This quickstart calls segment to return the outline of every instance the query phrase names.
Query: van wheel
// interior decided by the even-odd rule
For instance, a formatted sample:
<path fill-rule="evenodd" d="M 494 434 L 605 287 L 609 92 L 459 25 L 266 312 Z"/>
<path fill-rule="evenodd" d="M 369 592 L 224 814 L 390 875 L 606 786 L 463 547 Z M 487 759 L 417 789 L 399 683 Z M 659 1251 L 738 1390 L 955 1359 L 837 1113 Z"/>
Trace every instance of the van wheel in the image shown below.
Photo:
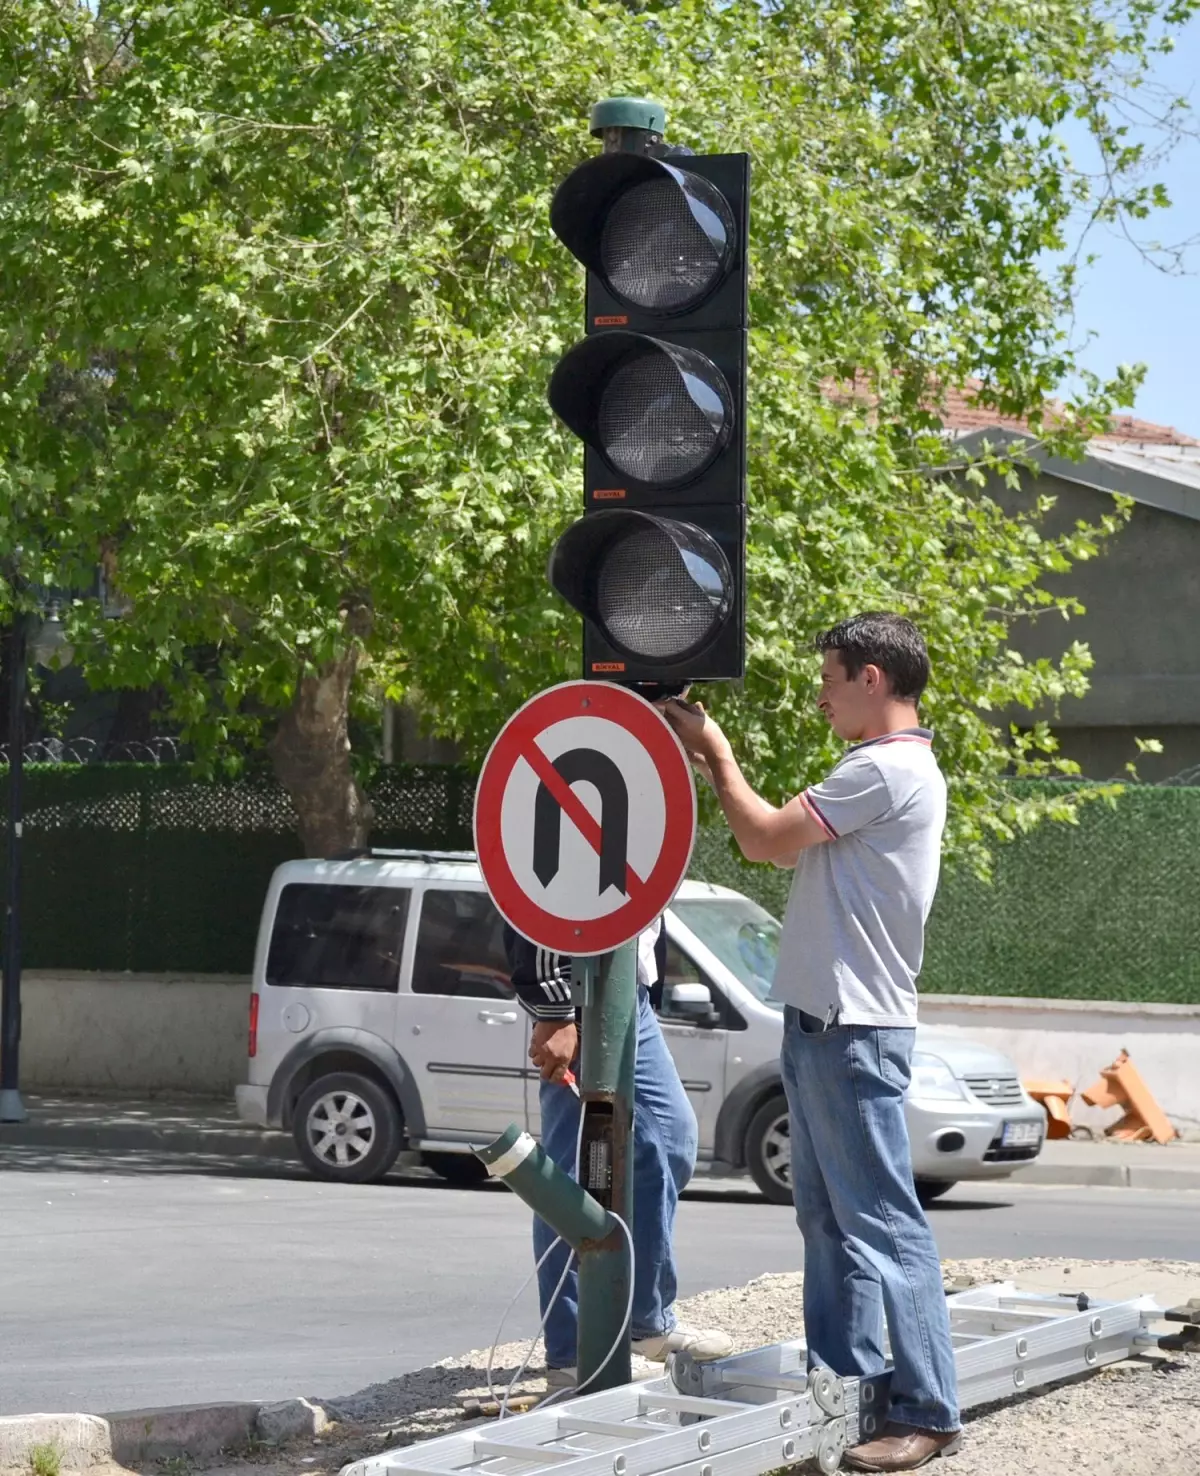
<path fill-rule="evenodd" d="M 488 1177 L 486 1167 L 473 1153 L 467 1154 L 432 1152 L 422 1155 L 424 1164 L 447 1182 L 458 1186 L 471 1187 L 483 1183 Z"/>
<path fill-rule="evenodd" d="M 360 1184 L 378 1182 L 388 1173 L 400 1151 L 403 1124 L 397 1105 L 385 1089 L 366 1076 L 344 1071 L 317 1077 L 303 1092 L 295 1108 L 293 1134 L 301 1160 L 314 1175 L 325 1180 Z"/>
<path fill-rule="evenodd" d="M 955 1186 L 956 1181 L 948 1181 L 917 1178 L 915 1184 L 917 1197 L 922 1206 L 926 1207 L 944 1195 Z"/>
<path fill-rule="evenodd" d="M 761 1106 L 752 1119 L 747 1132 L 746 1149 L 747 1165 L 755 1183 L 766 1198 L 772 1203 L 791 1205 L 793 1201 L 790 1153 L 790 1133 L 786 1097 L 779 1095 L 770 1098 Z"/>

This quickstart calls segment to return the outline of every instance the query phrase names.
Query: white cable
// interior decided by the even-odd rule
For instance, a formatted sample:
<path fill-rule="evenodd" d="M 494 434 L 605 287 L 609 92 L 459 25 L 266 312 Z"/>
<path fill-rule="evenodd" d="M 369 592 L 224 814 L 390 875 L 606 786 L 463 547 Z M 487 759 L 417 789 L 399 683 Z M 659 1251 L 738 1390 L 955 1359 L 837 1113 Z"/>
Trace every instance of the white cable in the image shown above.
<path fill-rule="evenodd" d="M 616 1353 L 625 1337 L 631 1321 L 634 1291 L 634 1251 L 631 1231 L 627 1223 L 618 1215 L 610 1209 L 609 1214 L 616 1220 L 624 1232 L 629 1250 L 629 1290 L 624 1318 L 616 1338 L 601 1363 L 586 1380 L 574 1387 L 557 1391 L 538 1403 L 539 1409 L 561 1397 L 579 1394 L 601 1374 Z"/>
<path fill-rule="evenodd" d="M 560 1279 L 548 1303 L 537 1332 L 531 1341 L 523 1361 L 507 1387 L 500 1403 L 499 1420 L 506 1417 L 509 1403 L 515 1388 L 528 1366 L 538 1341 L 542 1337 L 550 1315 L 562 1291 L 575 1258 L 575 1251 L 569 1253 Z M 534 1269 L 525 1280 L 503 1314 L 488 1355 L 486 1374 L 489 1396 L 496 1402 L 497 1396 L 492 1377 L 495 1356 L 505 1323 L 519 1300 L 557 1246 L 563 1242 L 561 1237 L 557 1237 L 536 1262 Z M 584 1122 L 584 1114 L 581 1103 L 576 1149 L 575 1178 L 579 1180 Z M 631 1281 L 632 1287 L 632 1242 L 630 1237 Z"/>
<path fill-rule="evenodd" d="M 533 1270 L 526 1278 L 504 1311 L 488 1355 L 486 1370 L 487 1385 L 490 1397 L 495 1401 L 498 1397 L 493 1381 L 494 1358 L 499 1345 L 505 1323 L 520 1299 L 545 1262 L 562 1241 L 562 1237 L 556 1237 L 537 1261 Z M 550 1304 L 552 1308 L 568 1272 L 575 1252 L 570 1252 L 566 1267 Z M 501 1406 L 501 1419 L 513 1390 L 521 1372 L 508 1385 Z M 531 1345 L 530 1354 L 541 1333 L 540 1328 Z"/>

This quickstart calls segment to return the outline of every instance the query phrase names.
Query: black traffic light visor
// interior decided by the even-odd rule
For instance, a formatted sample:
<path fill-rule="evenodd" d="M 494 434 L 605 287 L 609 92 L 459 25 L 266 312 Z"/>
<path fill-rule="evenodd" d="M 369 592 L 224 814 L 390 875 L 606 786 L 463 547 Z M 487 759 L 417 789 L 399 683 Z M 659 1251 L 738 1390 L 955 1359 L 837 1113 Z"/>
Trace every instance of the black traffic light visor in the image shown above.
<path fill-rule="evenodd" d="M 734 398 L 723 373 L 705 354 L 644 335 L 616 330 L 590 337 L 575 345 L 556 366 L 547 392 L 550 405 L 571 431 L 597 450 L 619 475 L 653 486 L 679 487 L 698 478 L 728 444 L 734 423 Z"/>
<path fill-rule="evenodd" d="M 633 308 L 668 315 L 689 311 L 710 295 L 727 275 L 736 247 L 736 225 L 727 200 L 713 184 L 698 175 L 643 155 L 615 153 L 600 155 L 578 166 L 556 190 L 550 212 L 552 228 L 575 257 L 601 278 L 615 297 Z"/>
<path fill-rule="evenodd" d="M 548 576 L 553 588 L 599 630 L 612 647 L 631 659 L 669 664 L 684 662 L 713 643 L 728 619 L 734 604 L 734 577 L 724 552 L 708 533 L 690 523 L 625 509 L 596 512 L 575 523 L 560 537 L 551 555 Z"/>

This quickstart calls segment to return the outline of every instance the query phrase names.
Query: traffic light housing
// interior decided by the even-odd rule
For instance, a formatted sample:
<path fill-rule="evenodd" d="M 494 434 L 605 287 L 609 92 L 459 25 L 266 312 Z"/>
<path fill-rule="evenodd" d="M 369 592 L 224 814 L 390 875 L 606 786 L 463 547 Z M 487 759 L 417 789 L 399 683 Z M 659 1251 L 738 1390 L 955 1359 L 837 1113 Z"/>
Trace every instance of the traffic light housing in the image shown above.
<path fill-rule="evenodd" d="M 555 368 L 549 388 L 550 406 L 585 446 L 585 514 L 560 537 L 550 558 L 549 582 L 584 618 L 584 677 L 675 686 L 693 681 L 740 678 L 744 672 L 747 264 L 749 165 L 746 154 L 694 155 L 659 150 L 655 152 L 606 152 L 583 163 L 559 186 L 552 203 L 550 225 L 586 269 L 586 332 Z"/>

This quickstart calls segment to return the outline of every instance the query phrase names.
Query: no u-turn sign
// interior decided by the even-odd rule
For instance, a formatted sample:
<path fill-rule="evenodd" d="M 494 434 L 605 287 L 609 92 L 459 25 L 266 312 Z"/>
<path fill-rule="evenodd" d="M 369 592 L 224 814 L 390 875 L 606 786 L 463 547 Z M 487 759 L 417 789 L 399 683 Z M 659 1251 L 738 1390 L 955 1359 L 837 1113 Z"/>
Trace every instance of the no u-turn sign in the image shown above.
<path fill-rule="evenodd" d="M 476 848 L 486 887 L 499 911 L 519 933 L 536 944 L 565 954 L 594 955 L 607 952 L 636 937 L 667 907 L 687 873 L 695 837 L 696 797 L 690 765 L 675 733 L 654 706 L 624 688 L 596 682 L 571 682 L 546 690 L 519 709 L 498 735 L 484 763 L 476 794 L 474 824 Z"/>

